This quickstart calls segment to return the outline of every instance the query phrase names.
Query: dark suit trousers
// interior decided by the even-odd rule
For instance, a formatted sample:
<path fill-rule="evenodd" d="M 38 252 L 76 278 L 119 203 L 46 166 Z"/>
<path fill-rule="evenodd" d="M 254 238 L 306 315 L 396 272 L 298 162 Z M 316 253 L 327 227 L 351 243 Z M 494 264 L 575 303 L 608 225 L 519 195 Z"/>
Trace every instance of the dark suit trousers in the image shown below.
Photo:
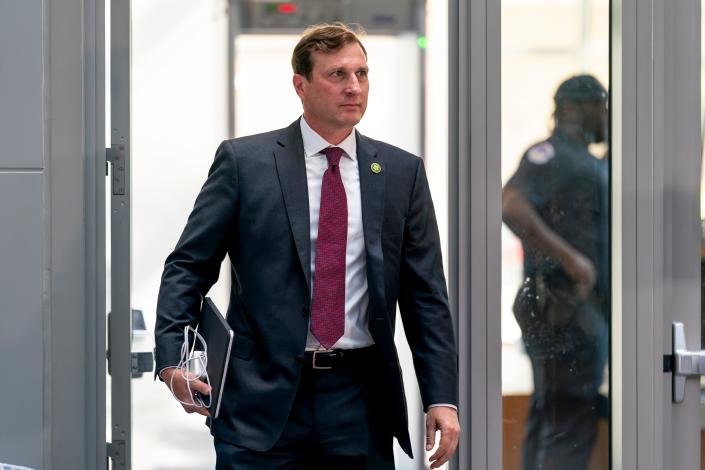
<path fill-rule="evenodd" d="M 389 426 L 391 419 L 385 419 L 385 406 L 376 398 L 384 392 L 377 386 L 369 364 L 348 365 L 332 370 L 314 370 L 308 365 L 304 366 L 300 385 L 287 423 L 278 441 L 272 449 L 265 451 L 256 451 L 228 443 L 216 438 L 215 447 L 217 458 L 216 470 L 277 469 L 336 470 L 353 469 L 394 469 L 392 442 L 392 432 Z"/>

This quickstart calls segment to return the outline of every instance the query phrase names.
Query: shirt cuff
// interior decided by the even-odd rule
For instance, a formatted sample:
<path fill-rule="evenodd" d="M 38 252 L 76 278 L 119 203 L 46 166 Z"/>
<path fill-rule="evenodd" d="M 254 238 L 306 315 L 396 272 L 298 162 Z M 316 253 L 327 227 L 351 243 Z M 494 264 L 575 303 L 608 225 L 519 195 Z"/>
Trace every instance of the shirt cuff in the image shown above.
<path fill-rule="evenodd" d="M 446 407 L 454 409 L 457 413 L 458 409 L 458 407 L 457 406 L 452 404 L 441 403 L 439 404 L 432 404 L 428 406 L 428 409 L 435 407 Z"/>

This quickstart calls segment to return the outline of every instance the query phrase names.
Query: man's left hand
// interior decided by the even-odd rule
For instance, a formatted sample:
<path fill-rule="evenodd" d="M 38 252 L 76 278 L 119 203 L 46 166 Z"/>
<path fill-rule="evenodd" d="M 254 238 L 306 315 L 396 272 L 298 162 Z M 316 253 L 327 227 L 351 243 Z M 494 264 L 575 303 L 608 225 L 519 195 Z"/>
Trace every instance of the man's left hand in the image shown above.
<path fill-rule="evenodd" d="M 454 454 L 458 445 L 460 432 L 460 428 L 457 411 L 450 407 L 442 406 L 428 408 L 426 420 L 426 451 L 432 450 L 435 445 L 435 435 L 437 430 L 440 430 L 441 436 L 438 449 L 429 459 L 432 469 L 437 468 L 446 463 Z"/>

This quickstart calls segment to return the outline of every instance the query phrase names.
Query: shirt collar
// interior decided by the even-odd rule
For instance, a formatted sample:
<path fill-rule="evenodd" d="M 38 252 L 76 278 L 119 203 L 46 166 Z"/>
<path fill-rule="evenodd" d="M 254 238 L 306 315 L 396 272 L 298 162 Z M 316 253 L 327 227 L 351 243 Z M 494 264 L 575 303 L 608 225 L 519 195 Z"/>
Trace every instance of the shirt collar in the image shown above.
<path fill-rule="evenodd" d="M 324 149 L 331 146 L 337 146 L 344 150 L 346 156 L 352 160 L 356 160 L 356 139 L 354 129 L 343 141 L 336 145 L 334 145 L 328 142 L 309 126 L 303 116 L 300 117 L 300 125 L 304 148 L 306 157 L 310 157 L 319 154 Z"/>

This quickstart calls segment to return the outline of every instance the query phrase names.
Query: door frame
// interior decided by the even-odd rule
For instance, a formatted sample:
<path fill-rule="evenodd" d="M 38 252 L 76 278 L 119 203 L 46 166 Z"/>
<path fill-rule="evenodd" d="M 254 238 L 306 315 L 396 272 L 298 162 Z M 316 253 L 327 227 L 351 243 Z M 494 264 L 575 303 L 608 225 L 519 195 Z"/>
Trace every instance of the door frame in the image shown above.
<path fill-rule="evenodd" d="M 132 392 L 131 387 L 132 369 L 131 250 L 131 55 L 131 0 L 110 0 L 110 22 L 108 28 L 110 39 L 110 121 L 111 139 L 110 144 L 112 161 L 108 185 L 111 189 L 110 196 L 110 283 L 110 314 L 108 322 L 108 358 L 111 395 L 110 406 L 111 422 L 108 452 L 114 470 L 129 470 L 132 466 Z M 114 176 L 121 168 L 123 172 L 120 181 Z"/>
<path fill-rule="evenodd" d="M 671 324 L 680 320 L 691 333 L 687 343 L 690 349 L 700 349 L 700 167 L 700 6 L 698 0 L 684 0 L 668 4 L 652 0 L 612 0 L 612 133 L 613 137 L 612 208 L 613 317 L 612 351 L 613 431 L 612 435 L 613 469 L 658 470 L 663 468 L 691 470 L 700 466 L 700 428 L 699 381 L 690 379 L 686 387 L 686 400 L 680 404 L 673 404 L 671 398 L 671 374 L 663 371 L 664 356 L 671 353 Z"/>
<path fill-rule="evenodd" d="M 449 7 L 449 195 L 449 297 L 455 323 L 459 356 L 461 445 L 451 465 L 452 469 L 501 469 L 502 432 L 500 315 L 501 260 L 501 180 L 500 165 L 501 133 L 500 94 L 501 2 L 490 0 L 451 0 Z"/>

